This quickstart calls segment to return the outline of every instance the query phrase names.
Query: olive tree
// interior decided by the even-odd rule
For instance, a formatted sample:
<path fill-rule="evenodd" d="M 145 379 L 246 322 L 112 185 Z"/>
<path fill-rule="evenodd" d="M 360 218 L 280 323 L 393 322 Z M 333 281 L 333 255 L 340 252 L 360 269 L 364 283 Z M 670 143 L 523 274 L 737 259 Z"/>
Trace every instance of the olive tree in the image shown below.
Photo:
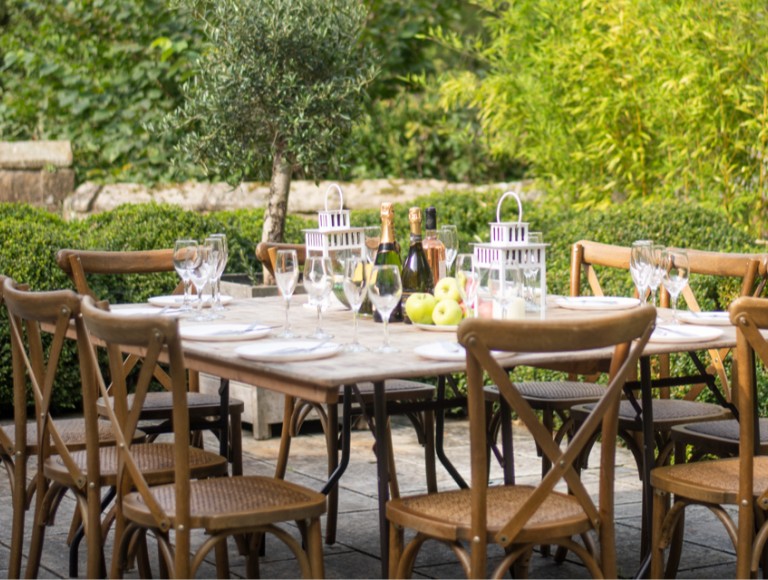
<path fill-rule="evenodd" d="M 282 237 L 292 175 L 298 170 L 315 179 L 325 176 L 338 165 L 337 150 L 350 133 L 355 119 L 362 113 L 367 86 L 376 74 L 371 54 L 359 41 L 368 14 L 361 0 L 177 0 L 177 5 L 201 20 L 209 44 L 200 57 L 198 75 L 184 87 L 184 103 L 174 114 L 171 124 L 186 131 L 178 149 L 204 165 L 206 170 L 235 181 L 245 178 L 270 179 L 270 189 L 262 234 L 262 241 L 281 241 Z"/>

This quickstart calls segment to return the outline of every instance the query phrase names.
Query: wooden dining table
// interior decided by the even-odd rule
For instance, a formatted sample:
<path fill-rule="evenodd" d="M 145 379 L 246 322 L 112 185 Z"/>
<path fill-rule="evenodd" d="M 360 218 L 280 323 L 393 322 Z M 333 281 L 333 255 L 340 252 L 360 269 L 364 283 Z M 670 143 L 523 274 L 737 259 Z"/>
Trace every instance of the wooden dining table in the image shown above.
<path fill-rule="evenodd" d="M 237 353 L 238 348 L 258 342 L 241 340 L 183 340 L 184 356 L 189 369 L 319 403 L 337 403 L 341 386 L 350 393 L 355 384 L 365 381 L 374 383 L 374 434 L 377 441 L 385 441 L 386 422 L 385 380 L 448 376 L 465 372 L 466 362 L 462 352 L 455 353 L 456 329 L 445 331 L 427 330 L 405 323 L 389 324 L 391 343 L 400 351 L 385 355 L 374 350 L 383 342 L 383 325 L 362 317 L 359 326 L 359 339 L 370 351 L 351 353 L 341 350 L 332 356 L 315 360 L 265 361 L 247 359 Z M 284 303 L 281 297 L 235 299 L 225 307 L 223 320 L 196 323 L 181 318 L 182 336 L 186 327 L 227 323 L 263 323 L 278 332 L 284 321 Z M 700 351 L 713 348 L 733 348 L 737 342 L 733 326 L 722 326 L 718 337 L 706 341 L 677 339 L 672 342 L 649 342 L 643 354 L 640 377 L 643 409 L 651 409 L 651 385 L 649 357 L 654 355 Z M 528 354 L 504 353 L 497 356 L 504 367 L 529 366 L 551 368 L 609 359 L 611 352 L 607 349 L 583 352 Z M 388 577 L 388 525 L 385 515 L 385 506 L 388 499 L 388 445 L 377 445 L 379 519 L 382 577 Z M 352 341 L 353 317 L 351 311 L 336 306 L 323 313 L 322 328 L 333 335 L 332 342 L 343 344 Z M 291 327 L 297 334 L 307 336 L 317 327 L 317 309 L 307 304 L 307 296 L 294 296 L 289 313 Z M 550 297 L 545 312 L 528 315 L 550 319 L 567 319 L 578 325 L 581 321 L 607 314 L 603 311 L 573 310 L 556 306 L 557 298 Z M 645 475 L 647 479 L 654 461 L 653 450 L 652 413 L 643 411 L 645 431 Z M 115 305 L 115 310 L 136 311 L 137 305 Z M 659 309 L 659 319 L 666 322 L 671 316 L 671 312 Z M 650 486 L 646 478 L 643 492 L 650 501 Z M 434 359 L 418 354 L 418 350 L 426 350 Z M 446 360 L 436 360 L 444 349 Z M 346 402 L 353 398 L 344 396 Z M 273 340 L 268 337 L 257 340 Z"/>

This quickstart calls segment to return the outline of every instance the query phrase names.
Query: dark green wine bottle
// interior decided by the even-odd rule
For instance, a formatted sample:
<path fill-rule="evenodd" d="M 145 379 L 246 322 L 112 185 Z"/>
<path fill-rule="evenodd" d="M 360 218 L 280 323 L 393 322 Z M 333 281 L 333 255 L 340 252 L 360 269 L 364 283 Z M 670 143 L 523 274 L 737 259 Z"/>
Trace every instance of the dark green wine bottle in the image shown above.
<path fill-rule="evenodd" d="M 420 207 L 412 207 L 409 211 L 410 237 L 410 245 L 408 254 L 402 269 L 402 285 L 403 289 L 401 302 L 404 306 L 409 296 L 415 293 L 432 293 L 434 289 L 433 275 L 422 245 L 422 216 Z M 406 311 L 403 307 L 405 323 L 411 323 Z"/>
<path fill-rule="evenodd" d="M 401 259 L 396 245 L 394 233 L 394 216 L 392 203 L 386 202 L 381 204 L 381 208 L 380 212 L 382 225 L 379 245 L 377 251 L 374 263 L 376 265 L 395 265 L 400 269 L 402 266 Z M 393 310 L 389 318 L 389 322 L 402 322 L 403 318 L 402 299 Z M 378 311 L 374 307 L 374 322 L 382 322 L 382 318 Z"/>

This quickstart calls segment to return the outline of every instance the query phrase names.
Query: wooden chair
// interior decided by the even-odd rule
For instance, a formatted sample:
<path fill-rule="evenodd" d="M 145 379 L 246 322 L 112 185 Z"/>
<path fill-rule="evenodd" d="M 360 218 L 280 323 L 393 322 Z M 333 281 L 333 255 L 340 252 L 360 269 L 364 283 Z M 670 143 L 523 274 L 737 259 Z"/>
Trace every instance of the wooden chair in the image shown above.
<path fill-rule="evenodd" d="M 683 398 L 670 398 L 669 386 L 659 388 L 661 398 L 655 399 L 653 408 L 654 430 L 657 434 L 658 464 L 666 463 L 674 448 L 674 444 L 671 440 L 671 429 L 676 425 L 727 419 L 732 416 L 730 409 L 722 404 L 709 403 L 696 400 L 706 385 L 698 384 L 690 387 Z M 596 267 L 629 269 L 630 248 L 614 246 L 588 241 L 580 241 L 573 245 L 571 267 L 571 295 L 581 295 L 581 277 L 583 272 L 593 295 L 603 296 Z M 764 256 L 757 254 L 733 254 L 688 250 L 691 275 L 734 278 L 740 281 L 742 295 L 749 295 L 755 288 L 760 259 Z M 637 409 L 642 407 L 641 402 L 625 400 L 621 404 L 619 414 L 619 432 L 634 455 L 639 469 L 642 464 L 642 423 Z M 710 369 L 720 380 L 720 392 L 713 391 L 716 396 L 721 395 L 721 403 L 727 404 L 730 399 L 730 386 L 723 362 L 724 352 L 712 349 L 709 353 L 711 360 Z M 673 383 L 686 384 L 670 377 L 669 357 L 660 357 L 659 378 Z M 693 291 L 689 285 L 682 294 L 689 309 L 696 311 L 700 310 Z M 589 404 L 573 407 L 573 413 L 582 414 L 590 409 Z M 669 295 L 663 290 L 660 295 L 661 306 L 669 306 Z"/>
<path fill-rule="evenodd" d="M 675 444 L 685 446 L 692 449 L 689 461 L 699 459 L 706 455 L 714 455 L 718 457 L 736 456 L 738 452 L 740 432 L 739 421 L 735 418 L 731 418 L 720 421 L 708 421 L 677 425 L 671 428 L 671 439 Z M 759 262 L 756 283 L 751 286 L 749 278 L 745 277 L 746 286 L 742 288 L 741 294 L 756 297 L 764 296 L 768 279 L 768 256 L 762 256 Z M 758 437 L 761 454 L 768 454 L 768 418 L 759 418 L 759 424 Z M 722 366 L 722 362 L 728 351 L 720 351 L 718 373 Z M 751 263 L 751 269 L 755 269 L 755 264 Z"/>
<path fill-rule="evenodd" d="M 464 320 L 458 331 L 459 341 L 466 349 L 471 462 L 471 486 L 467 489 L 393 499 L 388 503 L 386 513 L 390 524 L 390 569 L 395 577 L 408 577 L 420 547 L 430 538 L 447 543 L 460 560 L 468 578 L 486 577 L 487 543 L 503 546 L 507 554 L 491 573 L 491 577 L 500 577 L 514 564 L 516 573 L 526 575 L 529 555 L 535 544 L 554 544 L 564 547 L 581 558 L 593 576 L 616 577 L 616 563 L 613 514 L 613 487 L 618 405 L 626 378 L 634 369 L 654 326 L 655 310 L 651 305 L 599 317 L 580 325 L 552 320 L 499 321 L 480 319 Z M 554 352 L 574 352 L 595 348 L 614 349 L 610 366 L 610 381 L 593 411 L 563 449 L 556 444 L 532 407 L 524 398 L 490 351 L 509 351 L 519 353 Z M 496 383 L 505 401 L 526 426 L 553 466 L 537 485 L 488 485 L 488 452 L 485 422 L 484 380 L 485 373 Z M 600 486 L 598 505 L 594 503 L 577 474 L 579 458 L 598 430 L 602 431 Z M 403 541 L 405 528 L 416 530 L 416 536 L 404 548 Z M 601 550 L 596 550 L 590 531 L 597 532 Z M 555 491 L 555 485 L 566 483 L 570 492 Z M 581 536 L 585 545 L 572 540 L 572 536 Z M 511 454 L 506 454 L 506 461 L 513 461 Z"/>
<path fill-rule="evenodd" d="M 304 421 L 312 409 L 316 412 L 326 437 L 326 444 L 328 452 L 328 475 L 332 474 L 338 465 L 339 447 L 339 420 L 337 407 L 320 405 L 291 397 L 286 397 L 276 475 L 281 478 L 285 476 L 290 449 L 290 439 L 298 434 Z M 425 459 L 427 487 L 430 491 L 437 491 L 435 459 L 434 414 L 430 408 L 405 413 L 416 430 L 419 441 L 425 448 Z M 388 402 L 426 402 L 434 399 L 435 387 L 430 384 L 407 380 L 391 380 L 385 382 L 385 397 Z M 300 266 L 305 262 L 305 245 L 262 242 L 256 247 L 257 258 L 267 260 L 263 266 L 273 274 L 278 249 L 296 249 Z M 373 383 L 364 382 L 355 386 L 357 408 L 372 428 Z M 327 544 L 335 544 L 338 512 L 338 486 L 333 486 L 329 492 L 325 539 Z M 395 469 L 393 464 L 390 469 L 392 480 L 390 484 L 392 495 L 399 495 Z M 340 388 L 339 403 L 344 404 L 344 389 Z"/>
<path fill-rule="evenodd" d="M 106 275 L 149 274 L 174 271 L 172 249 L 141 251 L 98 251 L 63 249 L 57 253 L 56 260 L 58 265 L 73 282 L 78 293 L 99 299 L 88 284 L 88 275 Z M 219 395 L 200 393 L 197 373 L 190 373 L 191 394 L 188 403 L 193 420 L 192 430 L 210 430 L 216 432 L 220 441 L 220 453 L 231 458 L 233 474 L 242 474 L 242 454 L 241 449 L 243 401 L 229 397 L 228 382 L 223 382 Z M 170 379 L 159 365 L 155 370 L 155 379 L 166 388 L 166 392 L 153 392 L 148 395 L 142 415 L 142 429 L 151 436 L 170 431 L 170 419 L 172 412 L 172 395 L 169 391 Z M 140 358 L 135 355 L 129 355 L 124 362 L 127 368 L 134 366 Z M 180 292 L 183 287 L 180 283 L 174 292 Z M 100 413 L 105 414 L 104 408 L 100 405 Z"/>
<path fill-rule="evenodd" d="M 85 523 L 88 548 L 88 577 L 103 576 L 105 572 L 102 550 L 103 540 L 110 518 L 106 518 L 103 532 L 101 517 L 102 507 L 101 490 L 115 486 L 116 468 L 115 440 L 109 422 L 98 419 L 95 399 L 87 388 L 83 389 L 83 420 L 58 420 L 49 412 L 61 350 L 72 325 L 76 328 L 79 353 L 90 348 L 79 317 L 80 297 L 69 290 L 33 293 L 19 287 L 11 279 L 5 279 L 3 294 L 9 314 L 13 355 L 15 398 L 19 399 L 17 408 L 25 409 L 24 395 L 28 384 L 33 395 L 37 420 L 35 442 L 27 441 L 27 450 L 37 455 L 36 499 L 27 573 L 27 577 L 37 577 L 46 527 L 52 524 L 61 498 L 69 489 L 75 496 L 77 509 L 70 536 L 72 542 L 75 524 L 81 521 Z M 173 481 L 172 444 L 157 444 L 151 447 L 142 446 L 142 468 L 164 481 Z M 195 450 L 195 476 L 227 473 L 226 460 L 218 455 Z M 46 358 L 42 326 L 47 326 L 54 335 Z M 145 439 L 145 434 L 138 430 L 132 435 L 137 442 Z M 70 560 L 70 574 L 77 575 L 77 569 Z M 76 549 L 70 556 L 76 558 Z"/>
<path fill-rule="evenodd" d="M 764 365 L 768 365 L 768 344 L 759 331 L 768 329 L 768 300 L 744 296 L 733 302 L 729 309 L 731 322 L 737 327 L 734 397 L 739 414 L 740 434 L 738 457 L 734 457 L 657 467 L 651 472 L 651 483 L 654 488 L 651 577 L 660 578 L 664 570 L 664 551 L 674 540 L 678 525 L 687 505 L 702 505 L 711 510 L 724 525 L 736 551 L 736 578 L 755 577 L 764 557 L 766 539 L 768 535 L 768 520 L 764 517 L 768 494 L 768 457 L 758 455 L 759 439 L 757 429 L 757 398 L 755 374 L 755 352 Z M 666 572 L 668 578 L 676 572 L 677 558 L 670 557 Z M 726 506 L 730 506 L 738 512 L 738 523 L 734 522 Z M 672 508 L 668 507 L 670 494 L 673 498 Z"/>
<path fill-rule="evenodd" d="M 325 496 L 302 487 L 272 477 L 246 476 L 193 479 L 192 459 L 197 450 L 189 445 L 190 415 L 187 405 L 188 393 L 185 367 L 177 321 L 159 316 L 125 317 L 109 312 L 106 305 L 95 303 L 91 297 L 84 297 L 81 308 L 84 323 L 91 339 L 107 346 L 113 405 L 108 405 L 107 410 L 117 442 L 118 460 L 115 552 L 112 563 L 112 577 L 121 577 L 131 548 L 150 530 L 157 539 L 162 560 L 160 568 L 174 578 L 192 577 L 208 553 L 215 548 L 219 575 L 227 573 L 226 538 L 237 535 L 251 548 L 247 553 L 247 575 L 253 578 L 258 572 L 258 547 L 264 533 L 271 533 L 285 543 L 297 559 L 304 577 L 323 578 L 323 562 L 320 517 L 325 511 Z M 167 357 L 173 402 L 173 449 L 174 483 L 157 485 L 142 467 L 138 445 L 132 441 L 149 388 L 154 367 L 161 357 Z M 134 393 L 133 405 L 129 406 L 122 350 L 141 350 L 144 354 Z M 88 363 L 93 371 L 84 376 L 92 379 L 90 387 L 107 401 L 107 382 L 97 370 L 97 362 L 93 350 L 88 350 Z M 275 524 L 292 520 L 297 522 L 307 549 Z M 206 536 L 201 546 L 192 548 L 192 530 L 202 530 Z"/>

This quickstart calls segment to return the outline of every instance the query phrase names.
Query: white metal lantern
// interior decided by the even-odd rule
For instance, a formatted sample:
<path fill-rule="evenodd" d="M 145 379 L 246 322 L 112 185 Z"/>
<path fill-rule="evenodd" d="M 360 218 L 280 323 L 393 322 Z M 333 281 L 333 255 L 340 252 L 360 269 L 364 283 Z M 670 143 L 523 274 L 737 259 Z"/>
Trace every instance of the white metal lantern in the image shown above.
<path fill-rule="evenodd" d="M 340 257 L 348 257 L 351 253 L 365 257 L 365 244 L 364 227 L 350 227 L 350 211 L 343 209 L 343 195 L 339 184 L 333 183 L 327 188 L 325 196 L 325 211 L 318 211 L 318 229 L 304 229 L 307 255 L 320 255 L 333 258 Z M 335 189 L 338 194 L 339 200 L 339 209 L 335 210 L 329 209 L 329 194 Z"/>
<path fill-rule="evenodd" d="M 523 214 L 522 203 L 517 193 L 510 190 L 501 196 L 497 205 L 496 222 L 490 223 L 490 242 L 474 244 L 474 262 L 476 267 L 498 271 L 500 277 L 501 272 L 509 269 L 518 270 L 521 289 L 530 294 L 525 297 L 526 309 L 539 311 L 543 314 L 546 301 L 546 243 L 532 243 L 528 238 L 528 224 L 522 221 Z M 501 222 L 501 204 L 508 197 L 514 197 L 518 206 L 518 222 Z"/>

